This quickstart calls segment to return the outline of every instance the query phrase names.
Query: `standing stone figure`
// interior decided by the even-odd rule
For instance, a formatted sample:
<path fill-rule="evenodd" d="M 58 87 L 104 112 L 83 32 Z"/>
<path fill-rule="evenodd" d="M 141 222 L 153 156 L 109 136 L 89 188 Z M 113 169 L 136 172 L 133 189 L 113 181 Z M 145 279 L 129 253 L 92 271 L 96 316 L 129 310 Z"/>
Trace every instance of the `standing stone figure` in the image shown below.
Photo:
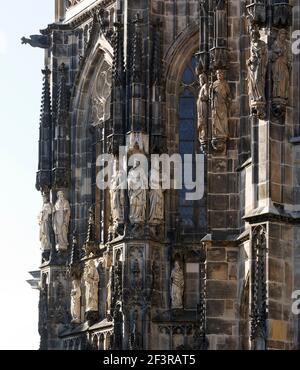
<path fill-rule="evenodd" d="M 278 33 L 277 38 L 272 47 L 272 60 L 273 64 L 272 66 L 273 88 L 273 98 L 277 98 L 287 100 L 289 96 L 290 80 L 291 58 L 290 49 L 290 45 L 287 38 L 287 30 L 281 29 Z"/>
<path fill-rule="evenodd" d="M 118 226 L 124 224 L 125 218 L 125 202 L 124 181 L 121 170 L 117 169 L 117 162 L 115 162 L 114 172 L 111 181 L 110 193 L 111 205 L 111 211 L 114 228 L 114 230 L 117 230 Z"/>
<path fill-rule="evenodd" d="M 131 224 L 135 225 L 136 224 L 140 224 L 145 222 L 146 215 L 147 193 L 148 180 L 144 170 L 141 165 L 137 160 L 134 166 L 129 172 L 128 177 L 128 190 L 130 205 L 130 214 L 129 216 Z"/>
<path fill-rule="evenodd" d="M 56 238 L 56 246 L 57 250 L 66 250 L 68 247 L 68 234 L 70 219 L 70 206 L 68 201 L 65 197 L 63 192 L 60 191 L 57 193 L 58 199 L 54 207 L 54 212 L 53 225 L 54 231 Z"/>
<path fill-rule="evenodd" d="M 153 164 L 150 175 L 150 188 L 151 186 L 150 195 L 150 201 L 149 224 L 151 225 L 161 225 L 164 220 L 164 196 L 163 191 L 160 180 L 159 162 L 154 161 Z"/>
<path fill-rule="evenodd" d="M 41 248 L 43 252 L 50 251 L 51 249 L 51 222 L 52 210 L 52 206 L 47 195 L 43 195 L 43 206 L 38 219 L 39 220 L 40 230 L 40 236 Z"/>
<path fill-rule="evenodd" d="M 230 88 L 228 83 L 225 78 L 225 72 L 222 70 L 217 70 L 216 72 L 217 80 L 213 83 L 211 92 L 212 98 L 212 124 L 213 138 L 226 138 L 229 136 L 228 125 L 229 114 L 230 94 Z"/>
<path fill-rule="evenodd" d="M 209 91 L 209 87 L 207 82 L 207 78 L 206 74 L 202 73 L 199 77 L 200 87 L 199 98 L 198 96 L 197 105 L 198 125 L 199 141 L 202 142 L 206 140 L 207 136 L 207 123 L 208 113 Z"/>
<path fill-rule="evenodd" d="M 265 88 L 266 74 L 268 62 L 268 54 L 267 47 L 266 43 L 260 40 L 260 32 L 255 28 L 251 30 L 251 40 L 250 57 L 247 62 L 248 68 L 248 78 L 249 94 L 251 106 L 255 106 L 255 103 L 263 103 L 264 106 L 266 102 L 265 95 Z"/>
<path fill-rule="evenodd" d="M 78 280 L 74 280 L 72 281 L 71 300 L 71 309 L 72 323 L 80 323 L 81 313 L 81 292 L 80 281 Z"/>
<path fill-rule="evenodd" d="M 98 295 L 99 275 L 94 262 L 93 260 L 89 260 L 86 265 L 85 267 L 84 274 L 85 288 L 86 306 L 86 312 L 98 312 Z"/>
<path fill-rule="evenodd" d="M 183 308 L 183 303 L 184 283 L 184 276 L 183 271 L 178 261 L 175 261 L 175 264 L 171 274 L 171 291 L 172 309 L 179 309 Z"/>

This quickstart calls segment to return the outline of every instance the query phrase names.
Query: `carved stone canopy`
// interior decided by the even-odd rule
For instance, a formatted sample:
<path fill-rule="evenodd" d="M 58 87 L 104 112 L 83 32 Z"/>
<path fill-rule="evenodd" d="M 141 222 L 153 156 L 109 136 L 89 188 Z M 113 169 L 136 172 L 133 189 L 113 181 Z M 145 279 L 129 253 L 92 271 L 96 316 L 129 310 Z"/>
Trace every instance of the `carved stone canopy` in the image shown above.
<path fill-rule="evenodd" d="M 266 4 L 264 0 L 255 0 L 249 2 L 251 3 L 247 5 L 247 10 L 248 16 L 247 16 L 251 24 L 256 24 L 261 26 L 265 25 L 266 21 Z"/>
<path fill-rule="evenodd" d="M 68 0 L 67 3 L 67 9 L 72 7 L 76 5 L 82 1 L 83 0 Z"/>

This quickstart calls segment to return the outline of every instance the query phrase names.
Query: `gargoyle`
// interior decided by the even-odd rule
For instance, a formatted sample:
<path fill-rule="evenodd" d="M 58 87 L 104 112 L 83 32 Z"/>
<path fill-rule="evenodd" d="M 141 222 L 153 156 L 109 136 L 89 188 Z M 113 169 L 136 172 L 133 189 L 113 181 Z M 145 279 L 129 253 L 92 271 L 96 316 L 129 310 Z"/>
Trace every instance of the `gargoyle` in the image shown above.
<path fill-rule="evenodd" d="M 23 45 L 24 44 L 28 44 L 33 47 L 38 48 L 47 49 L 49 48 L 51 43 L 50 38 L 49 36 L 45 35 L 31 35 L 30 38 L 22 37 L 21 41 Z"/>

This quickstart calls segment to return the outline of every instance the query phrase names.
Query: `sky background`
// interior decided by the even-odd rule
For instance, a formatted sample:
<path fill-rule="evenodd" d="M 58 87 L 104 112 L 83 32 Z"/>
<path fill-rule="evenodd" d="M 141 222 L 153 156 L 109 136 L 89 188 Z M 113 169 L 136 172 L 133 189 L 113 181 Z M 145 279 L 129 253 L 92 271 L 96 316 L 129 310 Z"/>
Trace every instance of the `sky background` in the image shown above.
<path fill-rule="evenodd" d="M 39 345 L 38 324 L 38 292 L 31 289 L 26 280 L 31 278 L 27 271 L 37 270 L 40 263 L 37 216 L 40 210 L 42 203 L 40 195 L 35 189 L 35 174 L 37 170 L 39 114 L 41 101 L 42 81 L 41 70 L 44 66 L 44 50 L 32 48 L 28 45 L 21 45 L 20 37 L 39 33 L 40 29 L 46 28 L 54 19 L 54 0 L 30 0 L 11 2 L 0 0 L 1 11 L 0 30 L 0 164 L 1 171 L 0 194 L 0 293 L 1 300 L 0 309 L 1 324 L 0 337 L 0 349 L 38 349 Z"/>

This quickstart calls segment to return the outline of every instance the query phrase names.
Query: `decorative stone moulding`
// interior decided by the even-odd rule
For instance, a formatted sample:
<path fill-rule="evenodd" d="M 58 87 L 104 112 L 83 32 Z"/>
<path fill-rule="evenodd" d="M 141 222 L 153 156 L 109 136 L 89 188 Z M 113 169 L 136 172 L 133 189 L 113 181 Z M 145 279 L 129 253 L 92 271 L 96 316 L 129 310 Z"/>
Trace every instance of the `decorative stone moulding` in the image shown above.
<path fill-rule="evenodd" d="M 278 98 L 273 98 L 272 101 L 272 106 L 271 106 L 274 117 L 279 118 L 284 117 L 286 112 L 287 101 L 286 99 Z"/>
<path fill-rule="evenodd" d="M 286 2 L 283 1 L 272 5 L 272 22 L 274 27 L 287 27 L 291 26 L 292 22 L 292 5 L 290 5 L 287 0 Z"/>
<path fill-rule="evenodd" d="M 228 65 L 229 57 L 229 49 L 225 47 L 215 47 L 211 49 L 210 50 L 210 68 L 215 70 L 222 69 L 227 69 Z"/>
<path fill-rule="evenodd" d="M 266 24 L 266 5 L 265 0 L 256 0 L 246 6 L 247 8 L 248 17 L 250 21 L 252 24 L 256 24 L 262 27 Z"/>
<path fill-rule="evenodd" d="M 83 0 L 68 0 L 67 3 L 67 9 L 72 7 L 76 5 L 82 1 Z"/>
<path fill-rule="evenodd" d="M 52 185 L 57 188 L 68 188 L 69 183 L 68 179 L 69 177 L 68 172 L 66 168 L 54 168 L 52 174 Z"/>
<path fill-rule="evenodd" d="M 266 117 L 266 103 L 264 102 L 251 102 L 250 106 L 251 110 L 251 114 L 254 116 L 256 116 L 260 119 L 265 119 Z"/>
<path fill-rule="evenodd" d="M 145 154 L 149 154 L 149 135 L 141 132 L 130 132 L 127 137 L 126 143 L 129 155 L 131 154 L 140 153 Z"/>
<path fill-rule="evenodd" d="M 198 59 L 197 73 L 200 74 L 204 72 L 207 72 L 209 68 L 209 53 L 206 51 L 201 51 L 195 54 L 195 55 Z"/>
<path fill-rule="evenodd" d="M 48 192 L 51 186 L 51 171 L 45 170 L 41 170 L 37 172 L 36 181 L 36 189 L 39 191 Z"/>
<path fill-rule="evenodd" d="M 221 137 L 217 138 L 212 138 L 211 144 L 214 151 L 221 154 L 225 154 L 226 153 L 227 145 L 227 138 L 225 137 Z"/>
<path fill-rule="evenodd" d="M 115 155 L 115 156 L 119 155 L 119 150 L 121 146 L 124 146 L 124 136 L 121 134 L 113 134 L 108 137 L 108 149 L 109 153 Z"/>

